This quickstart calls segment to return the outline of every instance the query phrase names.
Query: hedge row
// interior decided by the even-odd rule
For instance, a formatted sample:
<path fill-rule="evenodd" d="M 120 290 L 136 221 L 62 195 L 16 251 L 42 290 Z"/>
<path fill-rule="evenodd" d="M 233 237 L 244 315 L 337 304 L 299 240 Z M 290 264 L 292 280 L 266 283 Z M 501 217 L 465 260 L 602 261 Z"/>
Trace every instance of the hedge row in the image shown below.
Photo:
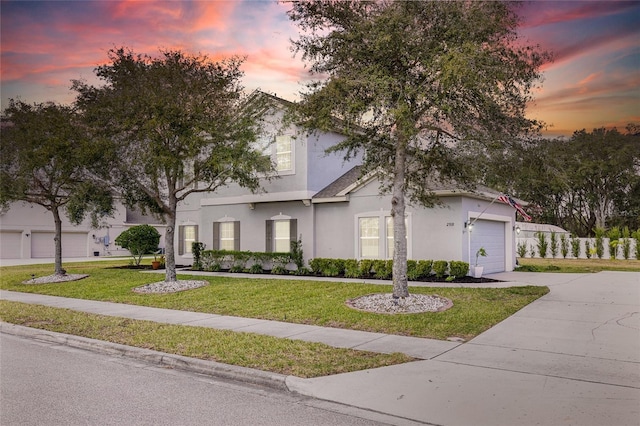
<path fill-rule="evenodd" d="M 272 274 L 282 274 L 313 275 L 330 277 L 343 276 L 347 278 L 367 278 L 388 279 L 392 278 L 393 264 L 392 260 L 314 258 L 309 261 L 310 270 L 304 267 L 296 267 L 294 258 L 291 253 L 276 253 L 241 251 L 215 250 L 195 250 L 193 270 L 217 271 L 226 270 L 233 272 L 240 272 L 260 274 L 270 270 Z M 409 280 L 416 281 L 434 275 L 438 278 L 448 277 L 462 277 L 468 275 L 470 265 L 466 262 L 456 261 L 407 260 L 407 276 Z"/>
<path fill-rule="evenodd" d="M 392 277 L 393 265 L 393 260 L 381 260 L 363 259 L 361 260 L 351 259 L 314 258 L 309 263 L 312 272 L 316 275 L 331 277 L 339 276 L 343 276 L 347 278 L 368 278 L 389 279 Z M 407 276 L 409 280 L 416 281 L 434 275 L 440 279 L 446 276 L 455 277 L 462 277 L 467 275 L 469 271 L 469 266 L 468 262 L 456 261 L 407 260 Z"/>
<path fill-rule="evenodd" d="M 226 268 L 231 272 L 263 273 L 266 269 L 275 274 L 284 274 L 288 273 L 287 265 L 293 263 L 292 253 L 262 252 L 240 251 L 218 250 L 202 250 L 197 257 L 195 252 L 193 269 L 216 272 Z"/>

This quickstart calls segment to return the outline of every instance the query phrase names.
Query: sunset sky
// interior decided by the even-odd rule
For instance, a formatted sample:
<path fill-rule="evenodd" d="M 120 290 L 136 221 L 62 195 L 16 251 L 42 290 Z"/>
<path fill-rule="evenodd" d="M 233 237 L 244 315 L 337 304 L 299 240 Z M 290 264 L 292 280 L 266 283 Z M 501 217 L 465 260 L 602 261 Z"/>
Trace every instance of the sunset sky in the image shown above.
<path fill-rule="evenodd" d="M 288 19 L 286 12 L 289 6 L 270 1 L 123 1 L 113 0 L 91 1 L 14 1 L 0 2 L 1 36 L 1 103 L 4 110 L 10 97 L 27 102 L 54 101 L 71 104 L 75 95 L 70 91 L 71 79 L 83 79 L 96 84 L 93 69 L 106 61 L 108 49 L 125 46 L 138 53 L 157 54 L 159 48 L 179 48 L 191 53 L 204 53 L 215 59 L 236 55 L 246 55 L 244 85 L 248 91 L 258 88 L 293 101 L 309 77 L 299 56 L 294 57 L 288 39 L 297 37 L 297 29 Z M 524 21 L 520 31 L 529 40 L 554 53 L 555 61 L 544 66 L 544 81 L 528 111 L 529 117 L 542 120 L 550 126 L 546 135 L 570 135 L 575 130 L 617 126 L 621 131 L 629 123 L 640 123 L 640 1 L 538 1 L 529 2 L 522 10 Z"/>

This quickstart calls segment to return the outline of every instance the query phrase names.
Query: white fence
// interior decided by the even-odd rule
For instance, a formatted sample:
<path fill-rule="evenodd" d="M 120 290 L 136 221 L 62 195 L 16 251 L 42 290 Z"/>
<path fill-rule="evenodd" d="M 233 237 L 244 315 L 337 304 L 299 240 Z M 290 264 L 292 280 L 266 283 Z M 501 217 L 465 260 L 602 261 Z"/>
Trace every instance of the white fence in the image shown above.
<path fill-rule="evenodd" d="M 516 255 L 520 258 L 520 252 L 519 248 L 522 244 L 526 244 L 526 253 L 525 258 L 530 258 L 534 257 L 541 258 L 538 246 L 539 242 L 538 238 L 528 237 L 530 238 L 516 238 L 516 239 Z M 584 259 L 588 258 L 586 250 L 586 242 L 589 241 L 590 250 L 592 259 L 597 259 L 598 257 L 595 251 L 596 242 L 596 238 L 578 238 L 580 244 L 580 248 L 578 258 Z M 628 238 L 629 248 L 629 259 L 638 259 L 637 251 L 638 249 L 636 239 Z M 611 259 L 610 252 L 609 238 L 603 238 L 603 259 Z M 622 238 L 618 241 L 616 259 L 624 259 L 623 252 L 623 247 L 626 242 Z M 550 235 L 546 234 L 547 249 L 545 258 L 553 258 L 551 246 Z M 557 235 L 557 249 L 555 258 L 564 258 L 561 247 L 560 235 Z M 576 258 L 573 254 L 571 238 L 566 238 L 567 242 L 568 252 L 566 258 Z"/>

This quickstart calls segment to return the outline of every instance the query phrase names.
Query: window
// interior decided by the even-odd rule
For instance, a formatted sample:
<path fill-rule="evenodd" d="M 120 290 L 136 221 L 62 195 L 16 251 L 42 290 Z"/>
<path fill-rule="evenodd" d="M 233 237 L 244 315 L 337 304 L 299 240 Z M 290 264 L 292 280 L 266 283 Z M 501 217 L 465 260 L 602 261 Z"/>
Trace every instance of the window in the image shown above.
<path fill-rule="evenodd" d="M 292 141 L 292 137 L 288 135 L 282 135 L 276 137 L 276 171 L 288 171 L 293 170 L 293 160 Z"/>
<path fill-rule="evenodd" d="M 360 258 L 379 258 L 379 217 L 363 217 L 359 219 L 360 251 Z"/>
<path fill-rule="evenodd" d="M 297 219 L 277 218 L 273 218 L 266 221 L 266 252 L 290 252 L 291 248 L 291 242 L 296 240 L 297 230 Z"/>
<path fill-rule="evenodd" d="M 394 248 L 393 218 L 386 213 L 382 212 L 377 212 L 357 217 L 357 233 L 357 258 L 388 259 L 393 258 Z M 404 222 L 409 235 L 409 221 L 407 217 Z M 410 256 L 410 246 L 408 236 L 407 239 L 407 252 Z M 380 226 L 384 223 L 384 227 Z"/>
<path fill-rule="evenodd" d="M 213 250 L 240 250 L 240 222 L 232 220 L 224 220 L 224 221 L 213 222 Z"/>
<path fill-rule="evenodd" d="M 190 254 L 192 253 L 192 243 L 197 241 L 198 235 L 198 225 L 183 225 L 179 227 L 179 244 L 178 253 L 179 255 Z"/>

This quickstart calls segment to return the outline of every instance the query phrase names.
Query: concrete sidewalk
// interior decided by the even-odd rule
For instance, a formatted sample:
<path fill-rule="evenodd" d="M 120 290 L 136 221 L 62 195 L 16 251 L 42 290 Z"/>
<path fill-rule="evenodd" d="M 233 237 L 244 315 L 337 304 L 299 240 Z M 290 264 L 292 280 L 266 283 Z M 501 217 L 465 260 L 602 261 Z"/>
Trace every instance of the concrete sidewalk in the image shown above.
<path fill-rule="evenodd" d="M 404 352 L 424 360 L 406 364 L 314 379 L 284 378 L 287 389 L 316 398 L 333 401 L 427 424 L 466 425 L 640 425 L 640 273 L 603 272 L 596 274 L 501 273 L 491 276 L 519 285 L 549 285 L 551 292 L 491 329 L 465 344 L 449 342 L 233 317 L 116 304 L 1 291 L 0 298 L 61 307 L 95 313 L 178 324 L 203 326 L 253 332 L 283 337 L 322 342 L 335 346 L 382 352 Z"/>

